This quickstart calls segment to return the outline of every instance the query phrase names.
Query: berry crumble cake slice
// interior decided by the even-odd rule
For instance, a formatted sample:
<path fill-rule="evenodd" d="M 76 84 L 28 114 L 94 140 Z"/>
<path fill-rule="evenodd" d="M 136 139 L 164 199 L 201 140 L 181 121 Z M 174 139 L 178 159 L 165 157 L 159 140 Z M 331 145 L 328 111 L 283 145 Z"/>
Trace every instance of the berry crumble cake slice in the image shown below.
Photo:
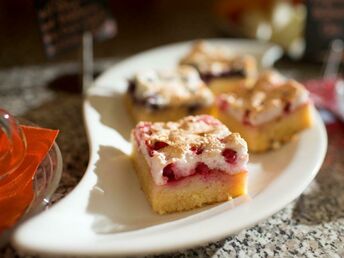
<path fill-rule="evenodd" d="M 253 152 L 261 152 L 278 148 L 284 143 L 290 141 L 296 134 L 304 129 L 311 127 L 313 119 L 312 114 L 312 105 L 310 101 L 308 91 L 299 83 L 293 80 L 287 80 L 275 72 L 265 72 L 259 78 L 253 88 L 249 89 L 243 89 L 220 95 L 216 102 L 216 116 L 234 132 L 239 132 L 243 138 L 247 141 L 249 150 Z"/>
<path fill-rule="evenodd" d="M 236 133 L 231 133 L 221 122 L 209 115 L 202 115 L 198 116 L 188 116 L 176 122 L 139 122 L 132 132 L 133 157 L 136 173 L 143 189 L 154 211 L 160 214 L 189 210 L 209 204 L 225 201 L 246 193 L 248 155 L 246 142 Z"/>
<path fill-rule="evenodd" d="M 214 101 L 214 97 L 212 93 L 200 78 L 198 73 L 193 67 L 187 66 L 180 66 L 176 68 L 168 70 L 148 70 L 137 73 L 135 77 L 130 81 L 126 98 L 127 105 L 132 114 L 136 122 L 143 121 L 175 121 L 185 116 L 199 114 L 209 114 Z"/>
<path fill-rule="evenodd" d="M 196 68 L 199 72 L 202 79 L 207 83 L 209 87 L 216 95 L 230 91 L 238 87 L 250 87 L 254 81 L 256 74 L 256 70 L 257 70 L 255 58 L 250 55 L 234 55 L 227 50 L 226 48 L 213 46 L 202 41 L 198 41 L 193 46 L 189 53 L 181 60 L 181 64 L 190 65 Z"/>

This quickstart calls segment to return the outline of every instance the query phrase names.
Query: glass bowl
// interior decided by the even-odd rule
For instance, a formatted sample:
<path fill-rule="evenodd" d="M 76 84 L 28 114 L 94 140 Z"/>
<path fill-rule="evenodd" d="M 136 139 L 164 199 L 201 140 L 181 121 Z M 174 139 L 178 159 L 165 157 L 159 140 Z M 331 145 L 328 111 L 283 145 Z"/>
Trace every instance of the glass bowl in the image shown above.
<path fill-rule="evenodd" d="M 52 195 L 56 190 L 59 184 L 61 178 L 63 165 L 61 152 L 57 144 L 55 142 L 52 147 L 39 166 L 36 171 L 33 180 L 33 185 L 34 197 L 31 203 L 21 218 L 16 225 L 0 234 L 0 247 L 7 243 L 11 234 L 17 225 L 29 218 L 40 212 L 44 209 L 47 208 L 50 203 L 50 199 Z"/>
<path fill-rule="evenodd" d="M 35 195 L 33 200 L 29 208 L 28 207 L 27 215 L 33 214 L 40 211 L 49 205 L 51 196 L 56 190 L 59 184 L 61 178 L 63 165 L 62 162 L 62 158 L 60 150 L 57 144 L 55 142 L 52 147 L 44 159 L 41 163 L 36 171 L 33 181 L 33 186 Z"/>

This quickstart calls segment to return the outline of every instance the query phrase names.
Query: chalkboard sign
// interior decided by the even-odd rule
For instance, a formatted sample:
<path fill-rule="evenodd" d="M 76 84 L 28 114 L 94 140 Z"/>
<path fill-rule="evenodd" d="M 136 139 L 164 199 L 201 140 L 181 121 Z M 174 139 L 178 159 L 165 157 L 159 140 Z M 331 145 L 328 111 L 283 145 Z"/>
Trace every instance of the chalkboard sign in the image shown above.
<path fill-rule="evenodd" d="M 36 0 L 35 3 L 37 11 L 39 23 L 42 34 L 43 43 L 48 57 L 52 57 L 65 50 L 80 46 L 83 32 L 88 31 L 92 32 L 96 39 L 104 39 L 113 37 L 116 32 L 116 25 L 109 12 L 105 0 Z"/>
<path fill-rule="evenodd" d="M 324 61 L 328 52 L 329 47 L 332 40 L 336 39 L 340 39 L 344 40 L 344 0 L 309 0 L 306 2 L 307 10 L 307 15 L 305 35 L 306 46 L 305 55 L 305 59 L 313 61 Z"/>

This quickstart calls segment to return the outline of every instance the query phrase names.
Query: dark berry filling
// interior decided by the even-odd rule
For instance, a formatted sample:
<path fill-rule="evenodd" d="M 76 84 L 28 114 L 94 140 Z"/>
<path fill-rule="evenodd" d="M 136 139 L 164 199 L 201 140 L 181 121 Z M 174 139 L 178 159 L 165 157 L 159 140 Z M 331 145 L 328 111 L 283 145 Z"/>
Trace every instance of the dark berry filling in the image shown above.
<path fill-rule="evenodd" d="M 158 99 L 157 95 L 152 95 L 146 98 L 147 99 L 142 100 L 142 104 L 143 104 L 147 107 L 153 110 L 157 110 L 161 108 L 162 108 L 162 106 L 158 104 L 157 97 Z"/>
<path fill-rule="evenodd" d="M 200 104 L 191 104 L 193 105 L 189 105 L 187 108 L 189 114 L 193 114 L 202 107 L 201 106 Z"/>
<path fill-rule="evenodd" d="M 129 95 L 133 96 L 135 92 L 136 88 L 136 85 L 134 81 L 133 80 L 129 80 L 128 83 L 128 87 L 127 91 L 129 94 Z"/>
<path fill-rule="evenodd" d="M 129 80 L 128 83 L 128 87 L 127 91 L 128 93 L 132 98 L 133 102 L 137 105 L 141 105 L 151 109 L 152 110 L 156 110 L 164 108 L 164 106 L 158 104 L 157 97 L 157 95 L 152 95 L 147 97 L 143 99 L 140 99 L 135 96 L 136 85 L 134 80 Z"/>
<path fill-rule="evenodd" d="M 172 163 L 168 164 L 168 165 L 164 167 L 163 172 L 163 176 L 167 178 L 169 183 L 170 182 L 176 180 L 174 172 L 174 165 L 174 164 Z"/>
<path fill-rule="evenodd" d="M 227 163 L 232 164 L 234 164 L 236 162 L 237 158 L 237 153 L 236 151 L 232 149 L 227 148 L 222 151 L 222 155 L 223 155 Z"/>
<path fill-rule="evenodd" d="M 200 73 L 200 76 L 203 81 L 207 83 L 213 79 L 218 78 L 223 78 L 240 77 L 245 77 L 246 75 L 244 70 L 240 69 L 234 70 L 235 69 L 227 71 L 218 74 L 208 73 L 210 72 L 204 73 Z"/>

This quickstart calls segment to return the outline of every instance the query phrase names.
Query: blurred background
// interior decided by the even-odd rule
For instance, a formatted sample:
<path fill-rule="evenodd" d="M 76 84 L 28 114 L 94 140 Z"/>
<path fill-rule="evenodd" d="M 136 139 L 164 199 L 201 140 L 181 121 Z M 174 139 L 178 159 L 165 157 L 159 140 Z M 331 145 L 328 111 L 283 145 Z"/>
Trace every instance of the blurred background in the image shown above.
<path fill-rule="evenodd" d="M 305 45 L 311 48 L 311 61 L 318 61 L 324 57 L 319 57 L 319 49 L 326 50 L 330 39 L 343 37 L 343 0 L 327 1 L 275 0 L 259 0 L 255 1 L 245 0 L 137 0 L 81 1 L 77 2 L 94 2 L 104 4 L 104 10 L 113 17 L 117 25 L 117 32 L 115 36 L 95 43 L 95 58 L 106 58 L 115 56 L 120 58 L 125 57 L 144 50 L 168 43 L 200 38 L 219 37 L 246 37 L 275 42 L 284 48 L 289 58 L 294 59 L 305 58 Z M 0 0 L 0 67 L 7 67 L 76 60 L 80 59 L 80 49 L 76 47 L 63 51 L 49 58 L 43 45 L 42 21 L 38 13 L 45 8 L 46 3 L 60 2 L 62 3 L 67 1 Z"/>
<path fill-rule="evenodd" d="M 100 58 L 112 56 L 124 57 L 149 48 L 172 42 L 203 37 L 211 37 L 218 36 L 219 30 L 215 23 L 212 10 L 214 2 L 205 0 L 177 1 L 144 0 L 110 1 L 108 3 L 109 10 L 117 22 L 118 32 L 115 37 L 95 44 L 95 58 Z M 68 60 L 75 60 L 79 58 L 79 53 L 78 49 L 67 51 L 51 59 L 47 59 L 43 46 L 41 33 L 34 1 L 26 0 L 16 0 L 10 1 L 0 0 L 0 29 L 1 33 L 0 38 L 0 66 L 7 67 L 16 65 L 37 64 Z"/>
<path fill-rule="evenodd" d="M 91 0 L 0 0 L 0 106 L 16 116 L 24 119 L 42 127 L 61 130 L 57 139 L 63 158 L 63 173 L 59 186 L 50 203 L 58 201 L 71 191 L 80 182 L 88 163 L 88 144 L 82 110 L 84 100 L 82 94 L 82 83 L 85 78 L 90 81 L 102 72 L 122 59 L 145 50 L 170 43 L 206 38 L 246 38 L 275 43 L 285 51 L 283 56 L 274 66 L 284 75 L 301 81 L 316 96 L 317 106 L 328 110 L 344 121 L 344 82 L 342 78 L 341 65 L 343 58 L 344 20 L 344 0 Z M 337 121 L 333 115 L 327 115 L 329 138 L 329 156 L 321 177 L 320 190 L 326 195 L 320 195 L 316 192 L 310 202 L 312 207 L 318 207 L 317 198 L 321 196 L 329 196 L 330 202 L 328 213 L 323 214 L 311 209 L 309 213 L 336 219 L 342 211 L 336 207 L 344 184 L 341 175 L 332 176 L 332 170 L 341 173 L 343 169 L 343 156 L 341 151 L 344 145 L 344 124 Z M 0 250 L 0 257 L 20 257 L 12 247 L 8 245 Z M 286 221 L 283 213 L 282 227 L 295 225 L 295 219 Z M 91 32 L 94 36 L 93 48 L 89 37 L 85 37 L 85 31 Z M 92 47 L 94 51 L 94 74 L 90 73 L 92 66 Z M 342 229 L 333 224 L 334 237 Z M 328 224 L 324 224 L 324 232 L 330 232 Z M 335 45 L 336 49 L 329 55 L 330 47 Z M 341 245 L 331 244 L 332 248 L 341 248 Z M 331 242 L 328 238 L 321 236 L 321 240 Z M 340 101 L 336 104 L 337 91 Z M 328 80 L 328 74 L 335 77 Z M 86 62 L 82 65 L 83 57 Z"/>

